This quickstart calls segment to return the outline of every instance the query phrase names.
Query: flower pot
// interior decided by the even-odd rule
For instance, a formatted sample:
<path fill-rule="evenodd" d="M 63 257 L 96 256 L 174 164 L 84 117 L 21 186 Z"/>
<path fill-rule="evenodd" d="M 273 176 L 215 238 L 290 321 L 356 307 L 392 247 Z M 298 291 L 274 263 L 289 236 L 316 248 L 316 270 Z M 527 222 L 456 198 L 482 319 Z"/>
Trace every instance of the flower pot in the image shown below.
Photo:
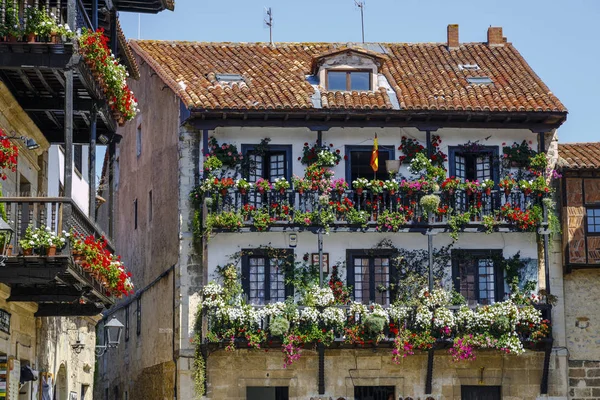
<path fill-rule="evenodd" d="M 5 249 L 5 255 L 11 257 L 9 256 L 13 256 L 12 255 L 13 246 L 12 245 L 8 245 Z"/>
<path fill-rule="evenodd" d="M 453 195 L 454 193 L 454 189 L 452 188 L 451 187 L 448 191 L 449 195 Z"/>
<path fill-rule="evenodd" d="M 23 249 L 23 255 L 26 256 L 31 256 L 33 253 L 33 248 L 28 248 L 30 249 Z"/>
<path fill-rule="evenodd" d="M 395 190 L 391 190 L 390 189 L 389 194 L 393 196 L 394 194 L 395 196 Z"/>
<path fill-rule="evenodd" d="M 7 41 L 11 43 L 16 43 L 18 40 L 18 38 L 14 36 L 9 34 L 7 38 Z"/>
<path fill-rule="evenodd" d="M 51 246 L 47 249 L 47 256 L 55 256 L 56 254 L 56 250 L 57 250 L 55 245 Z"/>
<path fill-rule="evenodd" d="M 304 192 L 304 190 L 305 189 L 302 188 L 298 189 L 298 193 L 301 194 L 305 193 Z"/>
<path fill-rule="evenodd" d="M 506 196 L 510 195 L 511 191 L 511 189 L 507 188 L 506 189 L 505 187 L 504 192 Z"/>
<path fill-rule="evenodd" d="M 222 189 L 221 188 L 220 193 L 223 197 L 227 196 L 228 190 L 226 189 Z"/>
<path fill-rule="evenodd" d="M 472 193 L 473 193 L 471 189 L 468 189 L 467 188 L 466 193 L 468 196 L 472 195 Z"/>
<path fill-rule="evenodd" d="M 408 190 L 408 194 L 409 196 L 413 195 L 413 190 L 411 189 Z"/>
<path fill-rule="evenodd" d="M 247 193 L 247 189 L 243 188 L 240 188 L 239 191 L 241 195 L 245 195 Z"/>
<path fill-rule="evenodd" d="M 260 194 L 264 194 L 265 190 L 263 187 L 258 187 L 257 189 Z"/>
<path fill-rule="evenodd" d="M 35 43 L 36 35 L 34 34 L 28 34 L 27 37 L 28 43 Z"/>
<path fill-rule="evenodd" d="M 59 39 L 58 35 L 53 33 L 53 34 L 50 35 L 50 43 L 54 44 L 58 44 L 59 43 Z"/>
<path fill-rule="evenodd" d="M 285 194 L 286 189 L 282 188 L 279 189 L 280 194 L 283 194 L 281 195 Z"/>
<path fill-rule="evenodd" d="M 489 196 L 490 194 L 491 196 L 491 188 L 486 188 L 485 190 L 485 194 Z"/>

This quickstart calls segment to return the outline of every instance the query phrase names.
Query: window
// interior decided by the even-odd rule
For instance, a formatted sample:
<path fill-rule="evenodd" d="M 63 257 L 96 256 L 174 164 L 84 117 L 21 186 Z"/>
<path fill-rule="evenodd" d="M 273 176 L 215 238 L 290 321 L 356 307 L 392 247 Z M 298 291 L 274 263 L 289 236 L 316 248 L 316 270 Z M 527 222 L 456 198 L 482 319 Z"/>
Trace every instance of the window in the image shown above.
<path fill-rule="evenodd" d="M 395 400 L 395 386 L 354 386 L 354 400 Z"/>
<path fill-rule="evenodd" d="M 371 71 L 331 71 L 327 71 L 327 90 L 332 91 L 367 91 L 371 90 Z"/>
<path fill-rule="evenodd" d="M 246 392 L 246 400 L 289 400 L 289 387 L 247 387 Z"/>
<path fill-rule="evenodd" d="M 292 149 L 292 145 L 269 145 L 267 150 L 258 154 L 255 149 L 255 145 L 242 145 L 242 151 L 245 157 L 248 157 L 250 164 L 245 172 L 248 177 L 250 182 L 255 182 L 260 178 L 267 179 L 271 182 L 278 178 L 285 178 L 289 180 L 292 174 L 292 156 L 291 158 Z"/>
<path fill-rule="evenodd" d="M 485 85 L 492 84 L 493 82 L 491 78 L 486 76 L 478 76 L 476 77 L 468 77 L 466 78 L 468 83 L 473 84 L 480 84 Z"/>
<path fill-rule="evenodd" d="M 149 191 L 148 204 L 148 220 L 151 221 L 152 221 L 153 208 L 153 203 L 152 190 Z"/>
<path fill-rule="evenodd" d="M 289 296 L 293 295 L 293 289 L 291 285 L 285 283 L 287 265 L 293 264 L 293 251 L 285 249 L 277 250 L 278 253 L 283 253 L 283 257 L 277 258 L 271 258 L 267 252 L 259 249 L 243 250 L 242 263 L 242 286 L 250 304 L 266 304 L 272 302 L 284 301 Z"/>
<path fill-rule="evenodd" d="M 138 158 L 141 154 L 142 150 L 142 126 L 141 124 L 137 126 L 136 141 L 136 154 Z"/>
<path fill-rule="evenodd" d="M 134 229 L 137 229 L 138 227 L 138 201 L 136 198 L 134 201 Z"/>
<path fill-rule="evenodd" d="M 587 234 L 600 234 L 600 208 L 587 208 L 586 212 L 587 216 Z"/>
<path fill-rule="evenodd" d="M 449 159 L 450 175 L 458 178 L 462 181 L 469 180 L 477 180 L 481 181 L 487 179 L 491 179 L 498 183 L 498 163 L 494 161 L 498 158 L 498 146 L 479 146 L 478 151 L 470 151 L 465 149 L 460 146 L 450 146 L 449 150 L 450 154 Z"/>
<path fill-rule="evenodd" d="M 82 171 L 82 145 L 74 145 L 74 153 L 73 151 L 74 165 L 75 168 L 81 175 Z"/>
<path fill-rule="evenodd" d="M 375 178 L 384 180 L 389 178 L 385 161 L 394 159 L 394 148 L 380 145 L 378 149 L 378 171 L 374 173 L 370 164 L 372 152 L 372 146 L 365 145 L 367 146 L 346 146 L 345 150 L 347 158 L 346 165 L 346 181 L 351 182 L 360 177 L 365 178 L 370 180 Z"/>
<path fill-rule="evenodd" d="M 396 268 L 392 264 L 392 254 L 388 252 L 383 252 L 379 251 L 376 255 L 369 254 L 368 250 L 347 250 L 347 275 L 348 285 L 353 287 L 355 301 L 365 303 L 374 302 L 383 305 L 388 305 L 390 302 L 390 284 L 397 280 Z"/>
<path fill-rule="evenodd" d="M 119 397 L 119 390 L 118 386 L 115 386 L 114 389 L 114 399 L 116 400 L 120 400 Z"/>
<path fill-rule="evenodd" d="M 461 400 L 501 400 L 501 386 L 461 386 Z"/>
<path fill-rule="evenodd" d="M 129 341 L 130 325 L 129 310 L 129 306 L 128 304 L 125 308 L 125 340 L 126 342 Z"/>
<path fill-rule="evenodd" d="M 500 264 L 495 260 L 502 256 L 501 250 L 456 250 L 452 252 L 452 258 L 453 278 L 455 290 L 465 297 L 469 305 L 480 304 L 490 304 L 502 299 L 504 295 L 504 288 L 503 275 Z"/>
<path fill-rule="evenodd" d="M 141 333 L 141 297 L 136 300 L 136 335 L 138 335 L 138 337 Z"/>

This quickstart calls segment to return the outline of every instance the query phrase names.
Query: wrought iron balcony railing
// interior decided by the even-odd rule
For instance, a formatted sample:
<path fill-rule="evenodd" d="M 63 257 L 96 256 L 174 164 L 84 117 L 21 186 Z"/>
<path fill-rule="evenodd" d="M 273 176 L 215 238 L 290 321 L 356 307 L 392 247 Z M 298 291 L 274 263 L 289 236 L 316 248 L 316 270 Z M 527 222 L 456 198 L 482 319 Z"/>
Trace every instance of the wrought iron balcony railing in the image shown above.
<path fill-rule="evenodd" d="M 237 189 L 230 189 L 226 191 L 208 193 L 206 197 L 206 211 L 213 216 L 225 213 L 239 213 L 243 216 L 242 226 L 253 227 L 258 211 L 263 218 L 268 214 L 270 227 L 281 226 L 318 226 L 323 224 L 323 215 L 317 215 L 324 211 L 331 215 L 328 220 L 331 228 L 338 228 L 358 226 L 373 228 L 378 227 L 378 218 L 381 230 L 388 230 L 382 218 L 386 216 L 405 229 L 448 226 L 449 218 L 469 212 L 467 225 L 482 226 L 485 218 L 493 218 L 495 226 L 511 228 L 514 222 L 506 219 L 501 212 L 507 208 L 525 211 L 533 205 L 538 204 L 541 198 L 534 194 L 527 194 L 517 190 L 507 193 L 496 190 L 473 193 L 462 190 L 435 192 L 441 200 L 436 210 L 428 215 L 421 203 L 421 199 L 426 193 L 402 191 L 374 193 L 370 191 L 347 190 L 341 193 L 335 192 L 324 194 L 314 191 L 301 193 L 292 190 L 280 191 L 273 190 L 262 192 L 241 192 Z M 226 226 L 212 226 L 216 230 L 228 230 Z"/>

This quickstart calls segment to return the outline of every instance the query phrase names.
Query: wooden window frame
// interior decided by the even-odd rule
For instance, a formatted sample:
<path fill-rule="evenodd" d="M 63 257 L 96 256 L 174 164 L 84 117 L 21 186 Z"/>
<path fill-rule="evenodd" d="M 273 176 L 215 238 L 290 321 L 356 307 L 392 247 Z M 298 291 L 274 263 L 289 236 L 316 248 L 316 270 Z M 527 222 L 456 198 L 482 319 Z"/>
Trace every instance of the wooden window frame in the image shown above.
<path fill-rule="evenodd" d="M 452 271 L 452 280 L 453 286 L 456 292 L 460 293 L 460 278 L 459 264 L 458 262 L 462 255 L 466 254 L 475 259 L 481 259 L 488 258 L 494 260 L 494 302 L 502 301 L 504 294 L 504 275 L 502 267 L 496 260 L 498 257 L 502 257 L 502 250 L 498 249 L 483 250 L 475 249 L 457 249 L 452 251 L 451 255 Z M 476 300 L 478 304 L 482 301 L 479 296 L 479 272 L 477 268 L 476 283 L 476 287 L 475 291 L 477 296 Z"/>
<path fill-rule="evenodd" d="M 141 306 L 141 297 L 140 297 L 136 299 L 136 335 L 139 336 L 141 335 L 141 311 L 142 313 Z"/>
<path fill-rule="evenodd" d="M 489 154 L 491 157 L 490 161 L 491 165 L 491 173 L 492 179 L 497 185 L 499 181 L 499 163 L 497 162 L 499 155 L 499 146 L 481 146 L 482 150 L 478 152 L 470 152 L 462 150 L 460 146 L 449 146 L 448 150 L 449 154 L 448 159 L 448 166 L 449 176 L 456 176 L 456 161 L 455 159 L 456 155 L 469 156 L 476 156 L 480 154 Z M 466 176 L 466 168 L 465 170 L 465 176 Z M 466 177 L 465 179 L 471 179 Z"/>
<path fill-rule="evenodd" d="M 374 269 L 371 261 L 376 258 L 389 258 L 389 281 L 390 287 L 399 281 L 399 275 L 397 265 L 394 261 L 395 259 L 395 252 L 392 250 L 378 249 L 377 254 L 373 254 L 372 250 L 358 249 L 348 249 L 346 252 L 347 278 L 346 276 L 348 286 L 352 286 L 352 297 L 355 298 L 355 284 L 354 261 L 355 258 L 366 258 L 370 259 L 369 270 L 369 281 L 373 283 L 370 287 L 369 302 L 376 302 L 376 287 L 374 286 Z M 389 290 L 389 304 L 391 304 L 396 294 L 396 290 Z M 361 300 L 365 302 L 366 298 Z"/>
<path fill-rule="evenodd" d="M 600 212 L 600 205 L 594 205 L 592 206 L 585 206 L 585 219 L 584 217 L 585 235 L 588 236 L 600 236 L 600 232 L 590 232 L 589 230 L 588 217 L 588 210 L 599 210 Z M 587 254 L 587 247 L 586 249 L 586 256 Z"/>
<path fill-rule="evenodd" d="M 326 85 L 327 91 L 341 91 L 336 89 L 332 90 L 329 89 L 329 72 L 346 72 L 346 89 L 345 91 L 349 92 L 353 91 L 362 92 L 366 92 L 373 91 L 373 71 L 369 69 L 327 69 L 326 72 Z M 369 77 L 369 89 L 365 90 L 355 90 L 351 89 L 351 74 L 358 72 L 364 72 L 368 73 Z"/>
<path fill-rule="evenodd" d="M 130 307 L 131 306 L 127 305 L 124 310 L 125 312 L 125 342 L 128 342 L 130 337 Z"/>
<path fill-rule="evenodd" d="M 269 155 L 278 154 L 284 154 L 285 172 L 285 176 L 286 180 L 290 181 L 293 173 L 292 145 L 268 145 L 267 150 L 263 156 L 263 162 L 265 165 L 268 161 L 267 159 Z M 259 145 L 251 144 L 242 144 L 241 147 L 242 153 L 245 159 L 251 155 L 256 149 Z M 250 171 L 243 171 L 244 178 L 248 179 Z M 265 175 L 266 169 L 261 176 L 266 179 Z"/>
<path fill-rule="evenodd" d="M 350 153 L 359 151 L 372 154 L 373 146 L 372 144 L 370 145 L 345 145 L 344 151 L 346 156 L 345 161 L 345 178 L 347 182 L 351 185 L 352 181 L 352 165 L 351 161 L 352 157 Z M 381 145 L 381 143 L 378 147 L 379 157 L 379 165 L 381 170 L 382 161 L 381 157 L 381 153 L 386 152 L 388 153 L 388 160 L 395 160 L 395 146 Z M 379 176 L 380 172 L 378 170 L 378 178 L 383 178 L 382 180 L 388 179 L 389 172 L 387 173 L 385 178 Z M 369 180 L 373 179 L 373 177 L 370 177 Z"/>
<path fill-rule="evenodd" d="M 257 257 L 261 257 L 265 259 L 265 299 L 264 297 L 265 304 L 269 304 L 271 302 L 271 298 L 270 275 L 271 261 L 267 250 L 261 249 L 243 249 L 241 261 L 242 269 L 241 273 L 242 283 L 242 289 L 250 302 L 250 283 L 249 279 L 250 273 L 250 258 Z M 294 290 L 293 285 L 288 283 L 284 288 L 284 297 L 287 298 L 294 295 Z M 277 249 L 277 251 L 285 252 L 289 262 L 293 262 L 295 255 L 293 249 Z M 283 269 L 284 282 L 294 272 L 290 269 Z"/>

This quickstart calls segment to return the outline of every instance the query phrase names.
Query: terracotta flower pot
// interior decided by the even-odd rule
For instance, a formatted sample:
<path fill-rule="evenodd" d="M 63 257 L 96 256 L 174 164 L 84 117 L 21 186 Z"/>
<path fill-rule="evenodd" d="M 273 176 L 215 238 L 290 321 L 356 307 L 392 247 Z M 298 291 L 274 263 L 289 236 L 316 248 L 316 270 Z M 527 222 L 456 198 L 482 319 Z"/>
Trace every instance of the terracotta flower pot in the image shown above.
<path fill-rule="evenodd" d="M 239 191 L 241 195 L 245 195 L 247 192 L 248 191 L 244 188 L 240 188 Z"/>
<path fill-rule="evenodd" d="M 286 189 L 282 188 L 278 191 L 280 191 L 280 194 L 285 194 Z"/>
<path fill-rule="evenodd" d="M 486 195 L 488 195 L 488 197 L 491 193 L 491 188 L 486 188 L 485 191 Z"/>
<path fill-rule="evenodd" d="M 357 187 L 356 192 L 358 195 L 362 195 L 363 194 L 363 190 L 365 189 L 362 188 L 358 188 Z"/>
<path fill-rule="evenodd" d="M 221 188 L 220 193 L 222 196 L 226 196 L 228 192 L 228 190 L 226 189 L 222 189 Z"/>
<path fill-rule="evenodd" d="M 7 256 L 12 256 L 13 245 L 12 247 L 12 245 L 8 245 L 8 246 L 5 250 L 6 257 Z"/>
<path fill-rule="evenodd" d="M 57 250 L 55 245 L 51 246 L 47 249 L 47 256 L 55 256 L 56 254 L 56 250 Z"/>
<path fill-rule="evenodd" d="M 262 187 L 258 187 L 258 191 L 261 195 L 262 194 L 265 192 L 265 189 Z"/>
<path fill-rule="evenodd" d="M 33 248 L 28 248 L 30 249 L 23 249 L 23 255 L 26 256 L 31 256 L 33 253 Z"/>
<path fill-rule="evenodd" d="M 27 37 L 28 43 L 35 43 L 36 35 L 34 34 L 28 34 Z"/>
<path fill-rule="evenodd" d="M 298 189 L 298 193 L 301 194 L 305 193 L 304 192 L 304 190 L 305 189 L 302 188 Z"/>

